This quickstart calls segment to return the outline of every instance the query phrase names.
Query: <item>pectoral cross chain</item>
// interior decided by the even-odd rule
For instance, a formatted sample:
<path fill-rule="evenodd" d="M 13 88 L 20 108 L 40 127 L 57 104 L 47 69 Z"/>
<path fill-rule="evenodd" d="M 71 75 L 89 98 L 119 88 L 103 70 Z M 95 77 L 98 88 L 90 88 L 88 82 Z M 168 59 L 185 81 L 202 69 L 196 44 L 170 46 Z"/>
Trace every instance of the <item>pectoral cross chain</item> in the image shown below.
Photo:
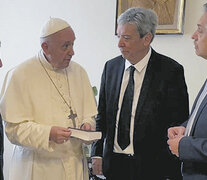
<path fill-rule="evenodd" d="M 73 112 L 71 108 L 70 109 L 70 115 L 67 117 L 72 120 L 73 126 L 76 127 L 76 124 L 75 119 L 77 116 L 77 114 Z"/>
<path fill-rule="evenodd" d="M 58 88 L 51 77 L 50 76 L 46 69 L 42 63 L 39 57 L 37 58 L 39 58 L 39 62 L 40 62 L 48 77 L 55 88 L 60 96 L 64 102 L 68 107 L 70 110 L 70 116 L 69 114 L 68 118 L 71 119 L 74 127 L 75 129 L 76 125 L 75 119 L 77 116 L 77 114 L 73 112 L 73 109 L 72 111 L 71 107 L 66 100 L 63 95 Z M 67 71 L 65 68 L 66 73 L 68 88 L 69 95 L 70 97 L 69 83 Z"/>

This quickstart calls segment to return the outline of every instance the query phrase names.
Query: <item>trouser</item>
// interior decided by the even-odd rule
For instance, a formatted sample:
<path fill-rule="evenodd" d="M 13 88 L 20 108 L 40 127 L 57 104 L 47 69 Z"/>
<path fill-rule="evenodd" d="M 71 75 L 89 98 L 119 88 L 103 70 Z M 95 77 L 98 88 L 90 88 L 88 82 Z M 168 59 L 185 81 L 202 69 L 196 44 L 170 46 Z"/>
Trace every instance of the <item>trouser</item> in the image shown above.
<path fill-rule="evenodd" d="M 139 170 L 138 166 L 137 165 L 136 159 L 134 156 L 122 154 L 117 153 L 113 153 L 112 156 L 111 167 L 109 176 L 106 177 L 107 180 L 136 180 L 138 176 Z"/>
<path fill-rule="evenodd" d="M 152 172 L 147 170 L 145 170 L 145 173 L 141 172 L 141 168 L 139 162 L 139 160 L 134 156 L 124 154 L 114 153 L 113 152 L 111 162 L 110 171 L 109 175 L 106 178 L 106 180 L 179 180 L 173 178 L 173 179 L 165 177 L 161 177 L 161 175 L 156 173 L 153 170 Z"/>

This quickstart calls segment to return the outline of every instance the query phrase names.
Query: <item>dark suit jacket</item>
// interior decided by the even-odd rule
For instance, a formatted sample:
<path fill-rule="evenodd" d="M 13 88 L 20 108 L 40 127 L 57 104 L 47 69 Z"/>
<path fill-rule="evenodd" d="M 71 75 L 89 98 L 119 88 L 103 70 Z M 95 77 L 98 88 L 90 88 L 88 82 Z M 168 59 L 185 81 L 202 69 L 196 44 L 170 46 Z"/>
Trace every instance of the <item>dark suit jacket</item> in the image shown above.
<path fill-rule="evenodd" d="M 178 180 L 180 178 L 180 165 L 178 159 L 174 156 L 170 154 L 167 144 L 167 129 L 171 126 L 173 126 L 185 121 L 188 117 L 188 95 L 184 75 L 183 67 L 175 61 L 152 50 L 152 52 L 146 71 L 141 89 L 135 116 L 134 133 L 134 138 L 133 140 L 135 156 L 139 165 L 140 177 L 136 178 L 143 180 L 152 178 L 159 180 L 165 177 L 175 177 L 174 179 Z M 102 139 L 94 143 L 92 149 L 92 156 L 103 156 L 103 172 L 106 176 L 110 173 L 111 155 L 113 151 L 116 119 L 120 90 L 125 64 L 125 60 L 120 56 L 111 60 L 106 63 L 103 71 L 101 83 L 98 109 L 98 113 L 96 121 L 96 125 L 97 131 L 102 131 L 103 135 Z M 105 141 L 105 148 L 102 147 Z"/>
<path fill-rule="evenodd" d="M 182 138 L 179 144 L 179 156 L 180 158 L 183 162 L 183 166 L 182 170 L 183 174 L 183 179 L 186 180 L 206 180 L 207 178 L 207 95 L 202 102 L 198 110 L 189 136 Z M 192 108 L 192 113 L 195 108 L 195 106 L 199 97 L 203 90 L 205 83 L 204 84 L 199 93 L 196 99 Z M 187 122 L 183 124 L 187 124 Z"/>
<path fill-rule="evenodd" d="M 2 119 L 0 114 L 0 180 L 1 180 L 5 179 L 3 177 L 3 158 L 4 144 L 4 138 L 3 134 L 4 136 L 3 130 Z"/>

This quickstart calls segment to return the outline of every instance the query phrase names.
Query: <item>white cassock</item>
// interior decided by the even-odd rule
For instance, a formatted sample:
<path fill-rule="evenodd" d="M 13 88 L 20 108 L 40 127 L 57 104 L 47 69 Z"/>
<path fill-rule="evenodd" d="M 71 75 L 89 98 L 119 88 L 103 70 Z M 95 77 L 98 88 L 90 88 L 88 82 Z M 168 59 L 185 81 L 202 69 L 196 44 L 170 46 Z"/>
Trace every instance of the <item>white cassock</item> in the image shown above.
<path fill-rule="evenodd" d="M 81 66 L 74 62 L 70 62 L 69 67 L 59 70 L 54 70 L 44 57 L 43 53 L 40 51 L 38 55 L 26 61 L 12 70 L 8 72 L 3 85 L 1 96 L 1 102 L 0 106 L 3 119 L 6 123 L 6 133 L 10 141 L 16 145 L 13 154 L 9 176 L 9 180 L 88 180 L 88 170 L 82 147 L 83 143 L 77 139 L 71 138 L 66 142 L 62 144 L 57 144 L 53 142 L 49 141 L 49 134 L 52 126 L 73 127 L 73 122 L 68 117 L 70 110 L 59 94 L 46 73 L 40 62 L 41 61 L 46 70 L 65 99 L 72 107 L 73 112 L 77 113 L 76 123 L 76 127 L 80 127 L 83 123 L 88 122 L 95 128 L 95 122 L 94 117 L 97 113 L 96 104 L 92 89 L 86 72 Z"/>

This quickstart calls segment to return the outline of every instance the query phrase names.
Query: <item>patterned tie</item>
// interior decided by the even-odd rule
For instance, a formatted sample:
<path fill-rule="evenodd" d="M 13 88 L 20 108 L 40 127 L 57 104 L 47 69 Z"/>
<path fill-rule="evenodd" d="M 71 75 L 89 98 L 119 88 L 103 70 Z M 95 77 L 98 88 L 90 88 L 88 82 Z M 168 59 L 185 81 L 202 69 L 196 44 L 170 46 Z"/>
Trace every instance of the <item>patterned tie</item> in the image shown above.
<path fill-rule="evenodd" d="M 134 93 L 134 73 L 135 69 L 134 66 L 130 66 L 130 72 L 128 84 L 125 91 L 122 103 L 119 120 L 118 127 L 118 143 L 122 150 L 124 150 L 130 143 L 130 126 L 132 109 L 132 105 Z"/>

